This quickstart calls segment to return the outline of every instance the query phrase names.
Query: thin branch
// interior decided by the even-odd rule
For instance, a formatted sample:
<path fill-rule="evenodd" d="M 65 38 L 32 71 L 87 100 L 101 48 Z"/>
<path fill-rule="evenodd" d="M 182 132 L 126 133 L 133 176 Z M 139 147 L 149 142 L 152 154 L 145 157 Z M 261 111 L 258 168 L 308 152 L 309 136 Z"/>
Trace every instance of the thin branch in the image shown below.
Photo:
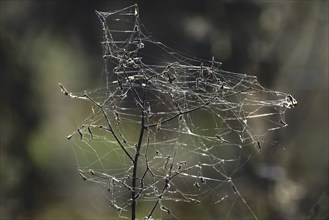
<path fill-rule="evenodd" d="M 195 111 L 205 107 L 212 103 L 213 100 L 217 98 L 217 96 L 214 96 L 212 99 L 200 106 L 196 107 L 195 108 L 184 111 L 182 111 L 175 115 L 162 121 L 161 120 L 161 124 L 164 124 L 180 116 L 181 115 L 187 114 Z M 152 123 L 154 124 L 146 125 L 144 126 L 147 128 L 149 128 L 156 127 L 158 123 Z"/>
<path fill-rule="evenodd" d="M 109 129 L 108 129 L 111 133 L 119 145 L 122 149 L 132 162 L 134 161 L 134 160 L 127 150 L 125 148 L 115 133 L 113 129 L 110 121 L 104 109 L 100 104 L 95 101 L 90 97 L 86 94 L 84 94 L 84 98 L 85 97 L 90 101 L 100 108 L 106 120 L 109 127 Z"/>

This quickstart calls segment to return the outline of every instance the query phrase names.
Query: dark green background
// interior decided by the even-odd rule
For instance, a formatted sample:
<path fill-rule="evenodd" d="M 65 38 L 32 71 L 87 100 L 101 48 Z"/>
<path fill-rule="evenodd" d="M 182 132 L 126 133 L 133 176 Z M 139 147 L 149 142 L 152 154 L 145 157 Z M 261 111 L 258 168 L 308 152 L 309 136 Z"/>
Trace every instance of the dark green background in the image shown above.
<path fill-rule="evenodd" d="M 156 38 L 169 46 L 204 59 L 209 59 L 213 56 L 224 63 L 223 69 L 257 76 L 261 84 L 268 88 L 292 94 L 298 101 L 298 106 L 287 112 L 286 119 L 289 126 L 281 130 L 279 138 L 282 148 L 268 148 L 252 161 L 241 175 L 238 183 L 253 182 L 243 196 L 260 219 L 328 219 L 328 1 L 322 1 L 154 1 L 142 1 L 139 5 L 142 22 Z M 135 3 L 127 1 L 1 1 L 1 190 L 1 219 L 116 219 L 116 213 L 108 208 L 103 196 L 95 185 L 83 182 L 76 171 L 76 163 L 73 152 L 65 136 L 75 129 L 84 116 L 84 112 L 77 103 L 72 102 L 61 94 L 57 83 L 61 82 L 73 91 L 79 91 L 94 88 L 101 77 L 102 68 L 101 27 L 93 10 L 105 11 L 119 9 Z M 280 182 L 262 177 L 257 170 L 267 166 L 277 166 L 285 170 L 285 177 Z M 201 210 L 203 218 L 216 219 L 229 213 L 216 213 L 216 206 L 210 207 L 206 204 Z M 199 213 L 188 205 L 180 205 L 180 215 L 187 219 L 198 218 Z"/>

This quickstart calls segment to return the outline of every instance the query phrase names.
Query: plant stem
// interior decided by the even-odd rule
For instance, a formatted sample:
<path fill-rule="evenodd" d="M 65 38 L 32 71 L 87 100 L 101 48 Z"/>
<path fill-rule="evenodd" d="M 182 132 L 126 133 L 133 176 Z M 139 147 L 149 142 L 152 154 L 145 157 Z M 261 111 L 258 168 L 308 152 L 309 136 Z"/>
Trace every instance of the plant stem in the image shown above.
<path fill-rule="evenodd" d="M 136 147 L 136 151 L 135 158 L 133 163 L 133 167 L 132 186 L 132 196 L 131 194 L 132 204 L 131 206 L 132 210 L 132 220 L 135 220 L 136 214 L 136 185 L 137 175 L 138 161 L 140 154 L 140 150 L 144 133 L 145 128 L 144 123 L 144 111 L 142 111 L 141 127 L 140 134 L 137 146 Z"/>
<path fill-rule="evenodd" d="M 142 104 L 143 107 L 141 111 L 141 128 L 139 137 L 138 142 L 136 148 L 136 152 L 135 157 L 133 161 L 133 167 L 132 186 L 132 192 L 131 197 L 132 201 L 131 208 L 132 212 L 131 219 L 134 220 L 135 220 L 136 216 L 136 188 L 138 161 L 140 155 L 140 151 L 144 134 L 144 130 L 146 129 L 145 124 L 145 118 L 144 114 L 145 102 L 146 90 L 147 82 L 146 80 L 146 84 L 144 88 Z"/>

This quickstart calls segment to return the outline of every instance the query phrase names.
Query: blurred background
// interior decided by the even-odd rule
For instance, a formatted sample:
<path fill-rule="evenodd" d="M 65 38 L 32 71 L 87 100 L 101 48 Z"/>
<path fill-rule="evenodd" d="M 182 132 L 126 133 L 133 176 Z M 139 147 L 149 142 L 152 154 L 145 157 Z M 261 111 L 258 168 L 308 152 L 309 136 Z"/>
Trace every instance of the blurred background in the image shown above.
<path fill-rule="evenodd" d="M 212 56 L 223 63 L 223 69 L 257 76 L 261 84 L 268 88 L 292 94 L 298 101 L 297 107 L 286 112 L 286 121 L 290 125 L 280 131 L 280 147 L 266 149 L 247 166 L 242 175 L 240 184 L 249 183 L 245 190 L 241 192 L 252 209 L 260 219 L 328 219 L 328 1 L 247 1 L 239 2 L 233 1 L 138 1 L 142 22 L 156 39 L 171 47 L 191 55 L 210 60 Z M 70 144 L 65 137 L 72 132 L 85 116 L 77 104 L 61 94 L 58 83 L 63 83 L 71 92 L 94 88 L 100 79 L 103 67 L 100 24 L 93 10 L 108 11 L 119 9 L 136 3 L 132 1 L 0 1 L 1 35 L 1 209 L 1 219 L 117 219 L 117 214 L 107 206 L 104 196 L 95 185 L 82 181 L 76 170 L 76 161 Z M 205 219 L 218 219 L 218 215 L 225 217 L 228 213 L 216 213 L 216 205 L 212 208 L 205 204 L 202 215 Z M 201 214 L 181 204 L 178 211 L 183 213 L 184 219 L 198 219 Z"/>

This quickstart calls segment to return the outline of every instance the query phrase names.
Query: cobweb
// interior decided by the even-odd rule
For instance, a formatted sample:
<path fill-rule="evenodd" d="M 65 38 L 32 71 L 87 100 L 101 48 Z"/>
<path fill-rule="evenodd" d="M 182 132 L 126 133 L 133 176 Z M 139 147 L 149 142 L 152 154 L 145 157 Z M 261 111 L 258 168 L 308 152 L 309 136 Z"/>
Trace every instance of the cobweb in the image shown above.
<path fill-rule="evenodd" d="M 90 114 L 67 139 L 73 140 L 78 166 L 78 172 L 84 180 L 95 182 L 101 186 L 110 206 L 117 210 L 120 216 L 127 216 L 134 201 L 143 208 L 139 215 L 150 219 L 155 216 L 169 215 L 173 218 L 178 218 L 174 209 L 177 202 L 199 204 L 204 202 L 218 205 L 231 197 L 241 201 L 250 214 L 257 219 L 256 215 L 248 205 L 235 183 L 234 176 L 250 159 L 254 155 L 261 151 L 263 147 L 276 143 L 265 139 L 268 132 L 287 126 L 284 120 L 285 111 L 298 103 L 291 95 L 263 88 L 254 76 L 226 71 L 221 68 L 221 63 L 214 60 L 207 61 L 184 55 L 153 39 L 141 22 L 137 5 L 112 12 L 96 12 L 103 28 L 103 55 L 105 66 L 101 86 L 93 91 L 78 93 L 69 92 L 60 84 L 63 93 L 71 98 L 83 100 L 90 105 Z"/>

